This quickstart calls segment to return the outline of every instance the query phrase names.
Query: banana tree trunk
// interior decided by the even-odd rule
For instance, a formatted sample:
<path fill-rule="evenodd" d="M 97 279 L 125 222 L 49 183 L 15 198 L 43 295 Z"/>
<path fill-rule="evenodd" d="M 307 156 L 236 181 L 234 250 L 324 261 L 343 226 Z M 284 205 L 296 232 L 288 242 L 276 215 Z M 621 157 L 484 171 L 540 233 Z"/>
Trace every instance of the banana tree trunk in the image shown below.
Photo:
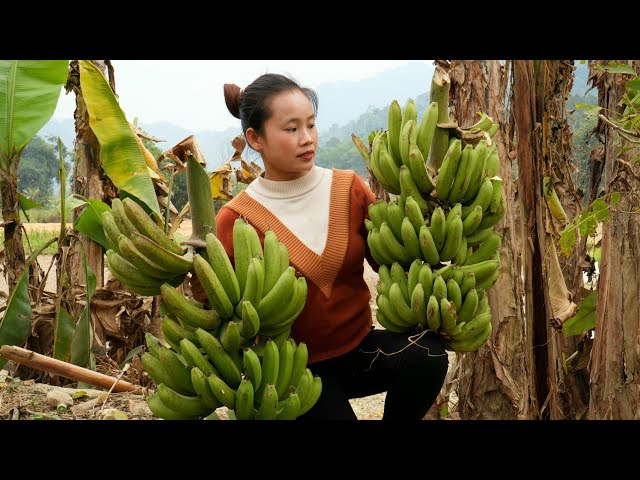
<path fill-rule="evenodd" d="M 514 60 L 513 108 L 517 133 L 517 152 L 519 172 L 519 192 L 523 242 L 522 251 L 524 270 L 526 335 L 525 354 L 531 351 L 533 355 L 531 375 L 530 398 L 532 411 L 536 417 L 550 418 L 550 410 L 548 404 L 550 395 L 554 394 L 555 389 L 550 387 L 555 379 L 548 379 L 548 342 L 551 334 L 549 322 L 551 310 L 547 286 L 546 238 L 543 211 L 546 202 L 542 196 L 543 172 L 543 140 L 541 128 L 544 108 L 543 101 L 543 61 L 538 61 Z"/>
<path fill-rule="evenodd" d="M 554 186 L 569 222 L 573 220 L 580 212 L 580 197 L 571 178 L 575 167 L 572 158 L 572 137 L 567 120 L 566 104 L 573 82 L 573 62 L 565 60 L 547 60 L 542 63 L 544 100 L 543 122 L 542 126 L 544 167 L 545 176 L 549 176 L 556 182 Z M 551 331 L 551 339 L 548 344 L 548 363 L 551 394 L 549 401 L 549 409 L 553 419 L 567 419 L 584 418 L 588 404 L 588 379 L 586 370 L 566 369 L 565 361 L 579 349 L 579 343 L 584 340 L 579 336 L 568 337 Z M 583 287 L 581 264 L 584 253 L 577 247 L 569 257 L 562 255 L 558 256 L 555 249 L 549 244 L 545 250 L 545 266 L 549 281 L 549 296 L 551 300 L 552 316 L 547 318 L 558 318 L 562 323 L 574 313 L 576 304 L 571 302 L 569 292 L 581 296 Z M 553 243 L 566 222 L 552 218 L 543 200 L 543 215 L 546 219 L 547 242 Z"/>
<path fill-rule="evenodd" d="M 640 164 L 635 160 L 640 152 L 638 148 L 624 150 L 631 146 L 612 127 L 604 126 L 605 136 L 605 193 L 622 192 L 621 201 L 610 211 L 610 221 L 604 226 L 603 235 L 594 342 L 591 354 L 590 377 L 591 385 L 589 411 L 589 419 L 640 419 L 640 385 L 637 380 L 640 373 L 640 309 L 637 302 L 640 297 L 640 216 L 637 211 L 640 200 Z M 629 75 L 596 73 L 595 64 L 590 64 L 590 77 L 595 77 L 594 83 L 599 89 L 599 102 L 607 116 L 615 118 L 616 114 L 622 112 L 624 105 L 620 105 Z M 620 61 L 633 67 L 636 75 L 640 75 L 640 60 Z"/>
<path fill-rule="evenodd" d="M 73 191 L 87 198 L 102 200 L 110 204 L 110 199 L 117 196 L 117 191 L 101 167 L 100 155 L 101 147 L 89 124 L 89 117 L 82 93 L 82 89 L 77 61 L 71 61 L 68 80 L 66 87 L 67 91 L 73 90 L 76 95 L 76 109 L 74 114 L 76 135 L 75 144 L 76 161 L 74 172 Z M 90 267 L 96 275 L 96 284 L 99 288 L 104 285 L 104 253 L 101 245 L 82 234 L 79 234 Z M 85 283 L 84 272 L 80 247 L 76 241 L 72 246 L 68 256 L 68 271 L 71 275 L 71 285 L 80 285 Z M 103 326 L 95 319 L 92 323 L 94 334 L 94 341 L 102 348 L 105 344 L 105 335 Z M 101 60 L 92 61 L 106 76 L 108 68 L 111 86 L 115 89 L 115 83 L 113 79 L 113 70 L 109 61 Z M 74 214 L 74 221 L 78 216 L 77 210 Z"/>
<path fill-rule="evenodd" d="M 460 368 L 458 379 L 458 409 L 462 419 L 532 419 L 529 403 L 529 377 L 531 357 L 520 354 L 525 350 L 525 329 L 522 312 L 522 301 L 523 287 L 520 272 L 521 268 L 516 239 L 518 229 L 514 227 L 515 184 L 513 179 L 509 149 L 509 125 L 505 120 L 504 107 L 509 65 L 501 66 L 499 61 L 494 60 L 484 61 L 453 61 L 449 73 L 451 80 L 451 113 L 461 127 L 467 127 L 478 121 L 477 112 L 484 111 L 502 126 L 493 139 L 497 144 L 501 165 L 500 175 L 504 180 L 504 192 L 508 207 L 505 217 L 495 227 L 502 237 L 502 243 L 500 251 L 501 271 L 495 286 L 488 292 L 493 324 L 492 338 L 479 351 L 458 356 Z"/>
<path fill-rule="evenodd" d="M 25 267 L 25 254 L 22 239 L 20 216 L 19 198 L 17 188 L 17 176 L 18 162 L 17 158 L 10 166 L 8 171 L 4 171 L 0 172 L 0 192 L 2 199 L 2 213 L 4 228 L 4 252 L 6 257 L 5 266 L 6 270 L 5 272 L 9 294 L 13 291 L 17 282 Z"/>

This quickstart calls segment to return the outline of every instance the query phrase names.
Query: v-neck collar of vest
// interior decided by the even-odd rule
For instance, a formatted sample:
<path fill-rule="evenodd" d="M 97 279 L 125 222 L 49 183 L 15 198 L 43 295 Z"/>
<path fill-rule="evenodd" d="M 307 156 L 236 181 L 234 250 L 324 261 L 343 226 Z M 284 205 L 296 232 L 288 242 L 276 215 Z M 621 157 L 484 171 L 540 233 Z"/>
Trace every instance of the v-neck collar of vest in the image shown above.
<path fill-rule="evenodd" d="M 330 198 L 330 209 L 327 241 L 322 254 L 318 254 L 309 248 L 274 215 L 267 208 L 243 191 L 226 205 L 248 221 L 263 234 L 269 229 L 273 230 L 277 238 L 286 245 L 289 253 L 290 262 L 299 272 L 318 286 L 326 298 L 330 297 L 333 284 L 343 264 L 349 241 L 349 203 L 350 192 L 353 180 L 353 171 L 332 169 L 333 173 Z"/>

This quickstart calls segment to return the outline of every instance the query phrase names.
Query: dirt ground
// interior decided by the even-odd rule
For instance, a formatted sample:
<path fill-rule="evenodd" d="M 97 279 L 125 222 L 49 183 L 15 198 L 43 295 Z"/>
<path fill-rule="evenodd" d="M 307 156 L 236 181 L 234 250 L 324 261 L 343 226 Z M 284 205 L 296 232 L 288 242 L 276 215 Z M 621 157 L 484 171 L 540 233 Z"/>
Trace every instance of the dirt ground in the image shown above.
<path fill-rule="evenodd" d="M 93 419 L 113 419 L 115 409 L 125 414 L 128 419 L 156 419 L 149 411 L 143 396 L 129 393 L 112 393 L 105 397 L 105 392 L 89 389 L 66 389 L 66 393 L 78 395 L 75 407 L 64 412 L 59 412 L 47 404 L 46 398 L 51 386 L 12 378 L 5 369 L 0 374 L 0 419 Z M 376 395 L 351 400 L 350 402 L 359 420 L 379 420 L 382 416 L 386 392 Z M 364 276 L 374 299 L 378 276 L 365 261 Z M 25 224 L 26 231 L 57 231 L 60 224 Z M 46 291 L 55 291 L 55 265 L 48 277 Z M 40 266 L 46 270 L 53 259 L 51 255 L 44 255 L 39 258 Z M 185 221 L 178 231 L 189 236 L 191 229 L 190 221 Z M 0 291 L 6 292 L 7 288 L 4 276 L 0 276 Z M 226 408 L 217 411 L 221 418 L 226 418 Z M 374 315 L 377 308 L 372 299 L 371 305 Z M 456 356 L 450 353 L 450 368 Z M 376 321 L 376 329 L 382 327 Z M 104 277 L 108 276 L 107 270 Z"/>

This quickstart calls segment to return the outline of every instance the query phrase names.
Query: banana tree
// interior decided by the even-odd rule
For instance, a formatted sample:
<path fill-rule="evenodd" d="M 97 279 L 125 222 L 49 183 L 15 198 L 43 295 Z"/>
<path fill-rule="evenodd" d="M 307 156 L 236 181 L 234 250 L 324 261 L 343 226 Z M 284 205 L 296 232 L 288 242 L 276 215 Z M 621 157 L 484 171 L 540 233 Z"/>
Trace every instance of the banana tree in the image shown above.
<path fill-rule="evenodd" d="M 477 122 L 478 112 L 485 112 L 501 126 L 493 139 L 496 143 L 500 160 L 500 175 L 504 180 L 504 192 L 508 206 L 505 216 L 495 227 L 501 236 L 500 261 L 503 266 L 495 286 L 488 294 L 494 325 L 491 343 L 485 344 L 479 351 L 465 354 L 460 361 L 458 380 L 458 408 L 462 419 L 528 419 L 534 416 L 529 403 L 529 377 L 531 357 L 518 354 L 525 350 L 524 320 L 522 313 L 522 279 L 517 273 L 519 269 L 519 240 L 520 226 L 515 215 L 516 184 L 513 180 L 511 161 L 508 154 L 512 129 L 505 113 L 505 100 L 511 62 L 503 67 L 498 60 L 455 61 L 451 63 L 450 72 L 452 100 L 451 114 L 461 127 L 467 127 Z"/>
<path fill-rule="evenodd" d="M 0 60 L 0 191 L 2 198 L 2 211 L 4 227 L 5 267 L 9 292 L 12 292 L 25 266 L 25 257 L 20 228 L 19 199 L 17 188 L 17 175 L 20 158 L 25 146 L 49 120 L 54 113 L 62 87 L 66 81 L 68 60 Z"/>

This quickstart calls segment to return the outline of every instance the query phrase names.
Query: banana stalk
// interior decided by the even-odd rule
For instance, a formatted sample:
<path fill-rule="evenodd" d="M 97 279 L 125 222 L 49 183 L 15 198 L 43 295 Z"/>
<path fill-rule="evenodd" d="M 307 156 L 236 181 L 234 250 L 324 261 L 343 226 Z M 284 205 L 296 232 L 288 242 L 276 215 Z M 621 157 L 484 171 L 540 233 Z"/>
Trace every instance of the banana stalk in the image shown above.
<path fill-rule="evenodd" d="M 187 163 L 187 185 L 192 221 L 192 233 L 188 243 L 204 248 L 206 245 L 206 234 L 211 233 L 216 234 L 215 210 L 212 199 L 212 193 L 210 180 L 205 170 L 196 159 L 193 154 L 189 153 Z"/>
<path fill-rule="evenodd" d="M 449 120 L 448 105 L 450 85 L 450 77 L 442 67 L 437 66 L 432 81 L 431 87 L 430 102 L 437 102 L 438 106 L 438 119 L 437 123 L 447 123 Z M 448 149 L 449 137 L 448 129 L 437 127 L 433 138 L 431 147 L 430 164 L 436 171 L 439 168 Z"/>

